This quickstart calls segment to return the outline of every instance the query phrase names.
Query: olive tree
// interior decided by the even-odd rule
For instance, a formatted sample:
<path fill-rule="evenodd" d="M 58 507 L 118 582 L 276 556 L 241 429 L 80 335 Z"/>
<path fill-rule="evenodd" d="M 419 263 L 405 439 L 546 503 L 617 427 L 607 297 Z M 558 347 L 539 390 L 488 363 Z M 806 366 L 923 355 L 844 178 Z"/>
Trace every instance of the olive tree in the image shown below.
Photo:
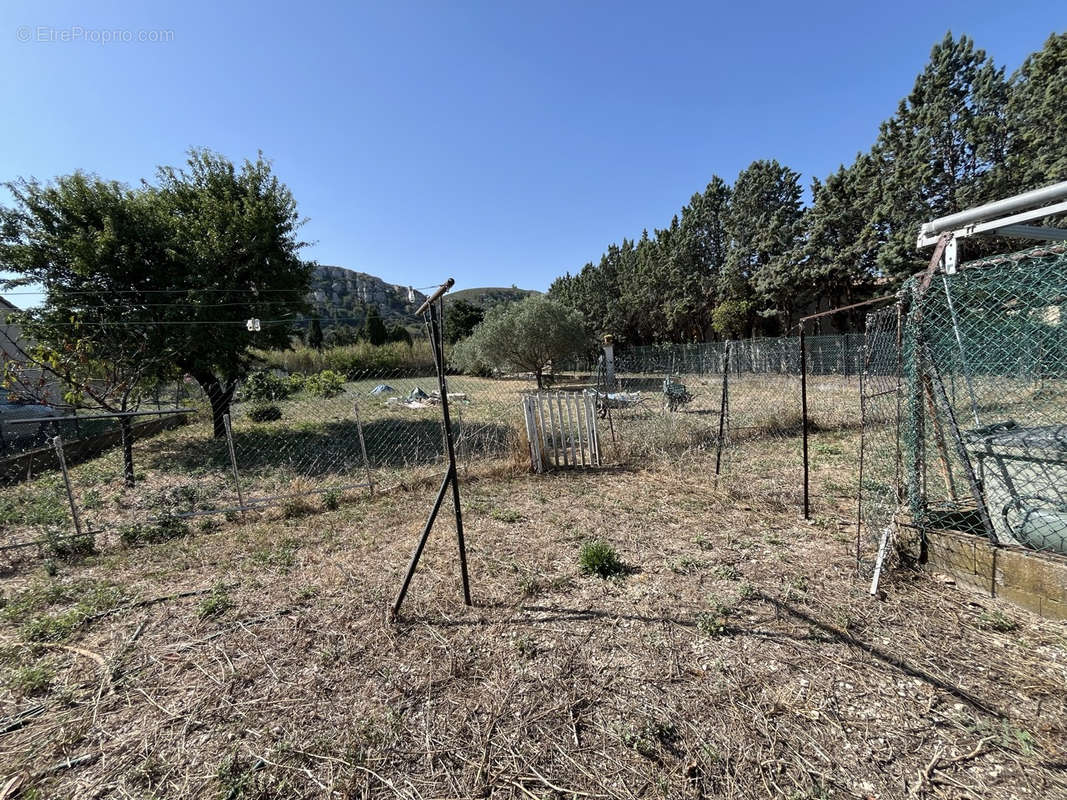
<path fill-rule="evenodd" d="M 520 301 L 491 309 L 459 350 L 465 358 L 500 370 L 533 372 L 538 388 L 542 388 L 544 370 L 552 362 L 580 354 L 590 347 L 590 339 L 579 313 L 557 302 L 540 295 L 532 295 Z"/>

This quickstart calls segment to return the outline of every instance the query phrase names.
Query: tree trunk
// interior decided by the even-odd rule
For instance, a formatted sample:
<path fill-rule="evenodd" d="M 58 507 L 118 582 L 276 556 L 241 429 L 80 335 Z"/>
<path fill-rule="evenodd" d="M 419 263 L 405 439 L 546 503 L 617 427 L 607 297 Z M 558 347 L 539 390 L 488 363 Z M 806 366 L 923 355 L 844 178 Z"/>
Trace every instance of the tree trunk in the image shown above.
<path fill-rule="evenodd" d="M 120 417 L 120 426 L 124 463 L 124 478 L 125 486 L 130 487 L 134 487 L 133 442 L 133 434 L 131 417 Z"/>
<path fill-rule="evenodd" d="M 211 405 L 213 433 L 214 438 L 225 438 L 226 434 L 223 418 L 230 413 L 230 405 L 236 386 L 236 380 L 231 380 L 225 385 L 208 370 L 189 370 L 189 374 L 197 381 L 207 396 Z"/>
<path fill-rule="evenodd" d="M 543 386 L 543 372 L 542 368 L 538 368 L 535 372 L 536 381 L 538 391 L 542 390 Z"/>

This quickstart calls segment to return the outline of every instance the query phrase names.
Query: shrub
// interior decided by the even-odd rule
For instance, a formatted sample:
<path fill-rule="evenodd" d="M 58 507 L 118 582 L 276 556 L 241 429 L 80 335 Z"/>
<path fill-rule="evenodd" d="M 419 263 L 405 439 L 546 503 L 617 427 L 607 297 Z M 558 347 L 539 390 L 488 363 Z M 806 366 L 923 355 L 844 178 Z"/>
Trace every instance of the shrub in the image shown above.
<path fill-rule="evenodd" d="M 10 673 L 9 684 L 14 691 L 24 696 L 45 694 L 51 687 L 55 676 L 47 665 L 36 665 L 19 668 Z"/>
<path fill-rule="evenodd" d="M 623 572 L 624 567 L 615 550 L 610 544 L 601 540 L 591 540 L 582 545 L 579 555 L 579 566 L 584 574 L 596 574 L 602 578 L 606 578 Z"/>
<path fill-rule="evenodd" d="M 305 386 L 305 376 L 300 373 L 288 375 L 287 381 L 288 389 L 290 394 L 294 394 L 303 390 Z"/>
<path fill-rule="evenodd" d="M 344 377 L 340 374 L 331 370 L 324 370 L 306 379 L 305 386 L 308 393 L 314 396 L 324 398 L 332 398 L 344 392 Z"/>
<path fill-rule="evenodd" d="M 278 406 L 269 404 L 258 404 L 249 409 L 248 413 L 248 417 L 251 421 L 259 423 L 280 420 L 282 417 L 282 411 Z"/>
<path fill-rule="evenodd" d="M 241 388 L 241 399 L 252 401 L 263 401 L 282 400 L 290 394 L 290 385 L 288 381 L 266 370 L 261 370 L 250 373 L 245 379 Z"/>
<path fill-rule="evenodd" d="M 272 368 L 286 371 L 292 375 L 298 373 L 308 376 L 326 369 L 344 374 L 349 380 L 356 380 L 369 373 L 380 375 L 387 373 L 412 375 L 425 373 L 434 367 L 428 340 L 420 338 L 411 346 L 400 341 L 377 346 L 364 342 L 327 348 L 320 351 L 313 348 L 301 346 L 286 350 L 257 351 L 256 355 Z"/>
<path fill-rule="evenodd" d="M 331 511 L 339 509 L 341 498 L 341 492 L 335 488 L 326 492 L 323 496 L 323 504 L 326 509 Z"/>

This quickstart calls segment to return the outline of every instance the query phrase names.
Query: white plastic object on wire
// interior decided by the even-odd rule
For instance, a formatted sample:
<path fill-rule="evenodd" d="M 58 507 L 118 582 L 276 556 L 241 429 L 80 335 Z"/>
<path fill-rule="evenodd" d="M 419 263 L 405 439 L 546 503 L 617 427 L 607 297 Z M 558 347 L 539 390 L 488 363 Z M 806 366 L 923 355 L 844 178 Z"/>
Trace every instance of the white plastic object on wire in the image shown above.
<path fill-rule="evenodd" d="M 248 331 L 253 331 L 257 332 L 261 330 L 261 323 L 260 319 L 256 318 L 246 320 L 246 327 Z"/>

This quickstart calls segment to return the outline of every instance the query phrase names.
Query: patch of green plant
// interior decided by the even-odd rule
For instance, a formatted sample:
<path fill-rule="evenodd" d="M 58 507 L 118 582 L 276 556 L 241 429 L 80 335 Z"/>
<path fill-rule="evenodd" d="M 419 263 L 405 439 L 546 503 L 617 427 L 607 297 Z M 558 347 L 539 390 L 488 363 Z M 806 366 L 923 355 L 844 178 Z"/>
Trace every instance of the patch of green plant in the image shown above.
<path fill-rule="evenodd" d="M 241 400 L 252 401 L 272 401 L 285 399 L 291 392 L 289 380 L 278 376 L 268 370 L 258 370 L 249 374 L 244 380 L 241 386 L 240 393 Z"/>
<path fill-rule="evenodd" d="M 671 571 L 677 574 L 690 574 L 704 567 L 704 563 L 700 560 L 689 557 L 683 557 L 671 562 L 670 567 Z"/>
<path fill-rule="evenodd" d="M 84 530 L 80 533 L 73 533 L 66 530 L 50 527 L 46 531 L 43 539 L 44 551 L 51 557 L 61 559 L 71 559 L 91 555 L 96 552 L 95 543 L 95 535 L 90 531 Z"/>
<path fill-rule="evenodd" d="M 221 584 L 216 584 L 213 588 L 210 594 L 203 598 L 198 605 L 198 617 L 202 620 L 212 617 L 217 617 L 234 607 L 235 603 L 229 595 L 228 590 Z"/>
<path fill-rule="evenodd" d="M 622 733 L 621 739 L 624 745 L 635 750 L 639 754 L 647 758 L 654 758 L 657 754 L 659 746 L 669 744 L 677 740 L 677 728 L 671 723 L 649 719 L 639 726 L 631 726 Z"/>
<path fill-rule="evenodd" d="M 613 546 L 603 540 L 595 539 L 583 543 L 579 552 L 579 567 L 584 574 L 595 574 L 602 578 L 606 578 L 623 573 L 624 567 Z"/>
<path fill-rule="evenodd" d="M 16 668 L 9 673 L 8 685 L 16 693 L 25 696 L 41 695 L 47 693 L 54 681 L 54 673 L 48 664 L 41 664 Z"/>
<path fill-rule="evenodd" d="M 999 609 L 991 612 L 984 612 L 978 616 L 978 627 L 983 630 L 991 630 L 1002 633 L 1008 633 L 1019 629 L 1019 624 L 1005 615 Z"/>
<path fill-rule="evenodd" d="M 492 508 L 489 513 L 492 518 L 502 522 L 511 524 L 520 522 L 524 520 L 523 515 L 516 511 L 508 509 L 504 509 Z"/>
<path fill-rule="evenodd" d="M 288 389 L 290 394 L 295 394 L 301 391 L 305 388 L 306 379 L 304 375 L 300 373 L 296 373 L 288 376 L 287 381 Z"/>
<path fill-rule="evenodd" d="M 730 607 L 712 596 L 709 600 L 709 609 L 698 617 L 697 627 L 700 632 L 709 636 L 722 636 L 728 632 L 728 619 L 735 611 Z"/>
<path fill-rule="evenodd" d="M 316 374 L 307 377 L 305 381 L 305 390 L 313 396 L 328 399 L 339 395 L 344 392 L 344 376 L 331 370 L 324 370 Z"/>
<path fill-rule="evenodd" d="M 296 560 L 296 553 L 299 543 L 294 539 L 286 538 L 275 547 L 265 547 L 256 549 L 252 553 L 253 560 L 268 566 L 279 567 L 286 570 L 292 567 Z"/>
<path fill-rule="evenodd" d="M 312 513 L 316 510 L 302 497 L 288 498 L 281 505 L 282 515 L 285 519 L 295 519 Z"/>
<path fill-rule="evenodd" d="M 842 448 L 836 444 L 831 444 L 818 442 L 814 444 L 813 449 L 815 454 L 823 456 L 835 456 L 844 454 Z"/>
<path fill-rule="evenodd" d="M 752 599 L 758 596 L 758 592 L 755 586 L 746 581 L 741 584 L 739 588 L 739 599 L 746 600 Z"/>
<path fill-rule="evenodd" d="M 104 499 L 98 490 L 94 488 L 90 488 L 83 493 L 82 498 L 82 506 L 87 510 L 95 510 L 101 508 L 104 504 Z"/>
<path fill-rule="evenodd" d="M 246 414 L 252 422 L 263 423 L 282 419 L 282 409 L 276 405 L 268 404 L 258 404 L 251 407 Z"/>
<path fill-rule="evenodd" d="M 714 576 L 720 579 L 733 581 L 738 580 L 741 576 L 740 571 L 734 566 L 730 564 L 719 564 L 714 567 L 713 572 Z"/>
<path fill-rule="evenodd" d="M 341 502 L 342 494 L 340 490 L 332 489 L 323 494 L 323 506 L 328 510 L 333 511 L 338 509 Z"/>
<path fill-rule="evenodd" d="M 537 577 L 527 575 L 520 578 L 519 585 L 520 590 L 523 595 L 529 597 L 533 597 L 541 594 L 544 590 L 544 586 Z"/>
<path fill-rule="evenodd" d="M 10 525 L 15 524 L 38 525 L 44 526 L 62 524 L 68 521 L 70 510 L 61 478 L 49 476 L 18 487 L 13 491 L 5 490 L 4 496 L 0 496 L 0 523 Z"/>
<path fill-rule="evenodd" d="M 713 549 L 714 543 L 708 538 L 704 536 L 698 536 L 692 540 L 699 549 L 707 551 Z"/>
<path fill-rule="evenodd" d="M 127 546 L 135 546 L 163 542 L 186 536 L 189 532 L 188 523 L 184 519 L 171 515 L 165 515 L 157 518 L 154 522 L 134 523 L 119 527 L 120 541 Z"/>

